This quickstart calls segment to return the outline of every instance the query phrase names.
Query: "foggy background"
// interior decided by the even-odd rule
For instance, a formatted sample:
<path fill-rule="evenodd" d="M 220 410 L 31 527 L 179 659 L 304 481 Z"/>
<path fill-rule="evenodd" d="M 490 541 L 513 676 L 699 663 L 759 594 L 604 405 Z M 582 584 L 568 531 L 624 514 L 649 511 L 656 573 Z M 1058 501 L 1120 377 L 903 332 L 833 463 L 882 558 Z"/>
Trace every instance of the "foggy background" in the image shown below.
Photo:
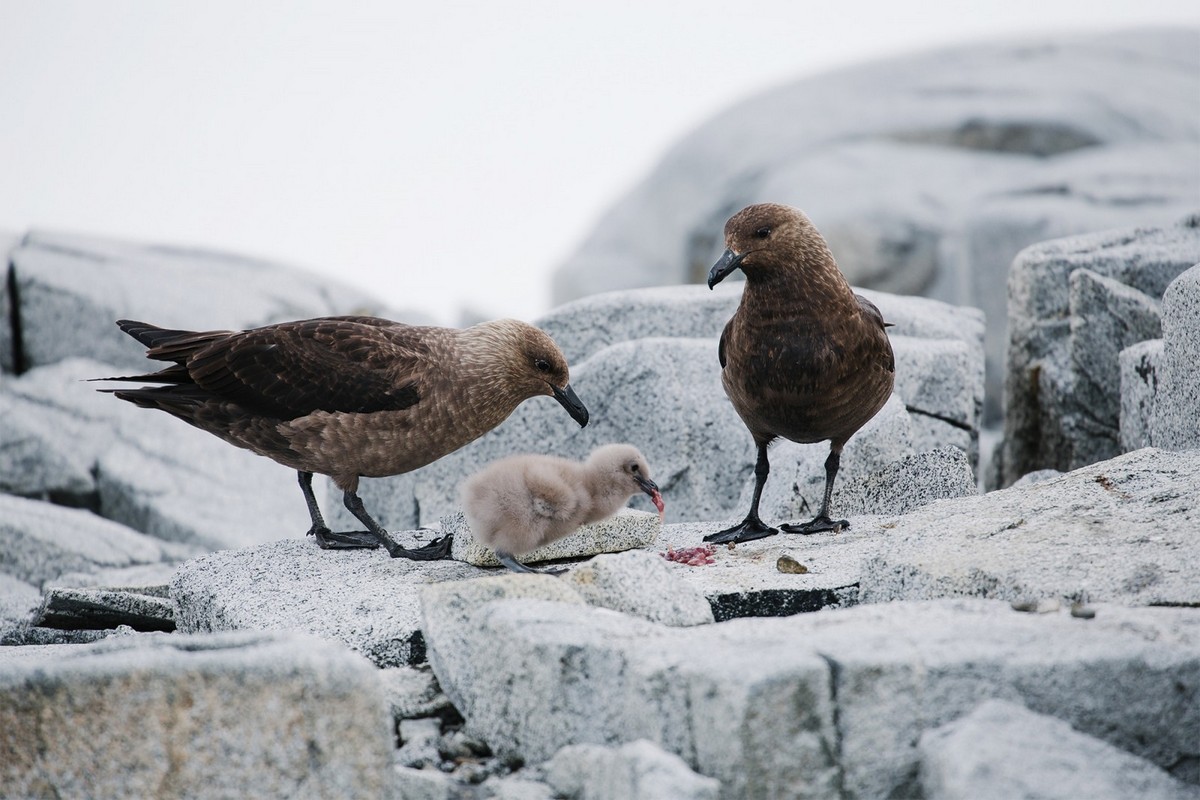
<path fill-rule="evenodd" d="M 2 2 L 0 16 L 0 230 L 18 234 L 32 227 L 225 250 L 301 266 L 359 286 L 398 309 L 416 309 L 450 325 L 462 315 L 534 317 L 549 308 L 549 275 L 611 203 L 647 172 L 669 146 L 706 118 L 745 96 L 828 69 L 979 38 L 1099 31 L 1134 25 L 1200 23 L 1196 0 L 1026 0 L 973 4 L 928 0 L 920 6 L 863 0 L 815 7 L 793 1 L 564 3 L 560 2 L 210 2 L 199 4 L 132 2 Z"/>

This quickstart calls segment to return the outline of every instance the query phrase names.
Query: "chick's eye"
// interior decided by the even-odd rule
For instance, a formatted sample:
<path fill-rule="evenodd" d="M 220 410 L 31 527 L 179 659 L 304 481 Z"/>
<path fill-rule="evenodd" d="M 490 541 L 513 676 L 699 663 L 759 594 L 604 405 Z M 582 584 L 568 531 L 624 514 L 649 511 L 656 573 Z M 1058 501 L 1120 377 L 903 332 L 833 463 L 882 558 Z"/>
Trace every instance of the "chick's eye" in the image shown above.
<path fill-rule="evenodd" d="M 757 229 L 754 234 L 756 238 L 763 239 L 768 238 L 771 232 L 771 228 L 768 226 L 764 226 Z"/>
<path fill-rule="evenodd" d="M 548 361 L 539 358 L 534 361 L 534 364 L 537 370 L 544 373 L 550 371 L 551 367 Z"/>
<path fill-rule="evenodd" d="M 630 469 L 632 473 L 636 473 L 635 474 L 639 472 L 639 466 L 635 463 L 630 465 Z"/>

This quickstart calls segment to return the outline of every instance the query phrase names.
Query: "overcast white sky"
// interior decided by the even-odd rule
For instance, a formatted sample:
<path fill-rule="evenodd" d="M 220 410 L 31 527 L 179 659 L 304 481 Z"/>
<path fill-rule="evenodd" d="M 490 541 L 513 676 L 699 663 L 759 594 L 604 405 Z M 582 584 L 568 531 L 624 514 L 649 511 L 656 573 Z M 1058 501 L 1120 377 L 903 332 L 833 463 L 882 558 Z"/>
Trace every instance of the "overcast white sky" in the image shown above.
<path fill-rule="evenodd" d="M 419 308 L 450 324 L 465 306 L 486 316 L 533 317 L 549 308 L 548 276 L 610 203 L 645 173 L 670 144 L 704 119 L 750 93 L 825 69 L 933 46 L 1019 33 L 1103 30 L 1139 24 L 1200 24 L 1200 4 L 1192 0 L 923 0 L 920 4 L 859 0 L 814 4 L 793 0 L 577 2 L 522 0 L 463 2 L 73 2 L 0 0 L 0 230 L 18 233 L 37 227 L 229 250 L 300 265 L 358 285 L 400 308 Z"/>

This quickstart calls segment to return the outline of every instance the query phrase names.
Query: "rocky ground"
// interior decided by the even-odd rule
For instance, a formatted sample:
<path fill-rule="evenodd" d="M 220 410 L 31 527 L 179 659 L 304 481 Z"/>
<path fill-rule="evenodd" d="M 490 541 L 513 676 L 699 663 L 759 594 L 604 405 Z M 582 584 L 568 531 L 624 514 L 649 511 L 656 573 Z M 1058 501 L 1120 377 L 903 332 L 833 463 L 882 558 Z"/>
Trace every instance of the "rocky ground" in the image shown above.
<path fill-rule="evenodd" d="M 997 195 L 1005 219 L 1047 219 L 1050 233 L 1112 228 L 1016 250 L 1007 285 L 1003 432 L 983 427 L 992 317 L 936 299 L 867 291 L 889 321 L 898 366 L 895 397 L 847 446 L 833 503 L 851 529 L 806 537 L 782 535 L 735 547 L 700 548 L 703 536 L 744 513 L 752 483 L 753 446 L 720 389 L 715 339 L 740 298 L 738 286 L 636 288 L 573 300 L 536 321 L 562 345 L 593 423 L 580 430 L 552 402 L 530 401 L 492 434 L 417 473 L 364 483 L 364 501 L 405 545 L 454 531 L 454 560 L 421 564 L 370 551 L 323 552 L 301 534 L 309 526 L 293 473 L 175 421 L 101 396 L 87 380 L 141 367 L 141 349 L 111 323 L 124 316 L 181 327 L 244 327 L 285 318 L 368 311 L 416 321 L 350 290 L 285 267 L 222 255 L 37 232 L 11 238 L 0 328 L 0 748 L 0 796 L 197 797 L 612 798 L 1200 798 L 1200 378 L 1200 188 L 1132 157 L 1142 137 L 1162 137 L 1195 161 L 1200 132 L 1157 108 L 1182 92 L 1177 35 L 1158 32 L 1027 52 L 999 49 L 955 57 L 1001 120 L 1023 115 L 1029 94 L 999 92 L 994 83 L 1035 81 L 1011 66 L 1048 60 L 1075 72 L 1042 85 L 1043 126 L 964 125 L 960 106 L 905 107 L 903 136 L 833 148 L 890 148 L 961 172 L 1039 185 L 1051 174 L 1072 174 L 1064 205 L 1014 206 L 1016 194 Z M 642 499 L 610 521 L 586 528 L 528 560 L 569 567 L 564 576 L 506 574 L 473 539 L 455 501 L 460 479 L 497 457 L 528 450 L 578 457 L 609 441 L 632 441 L 647 455 L 668 506 L 664 521 Z M 761 510 L 772 523 L 810 517 L 821 496 L 825 447 L 778 444 Z M 1143 228 L 1150 201 L 1085 207 L 1075 190 L 1112 166 L 1141 164 L 1166 218 Z M 1082 90 L 1086 70 L 1103 83 L 1118 55 L 1128 66 L 1100 102 Z M 318 496 L 337 523 L 351 523 L 319 481 Z M 696 147 L 717 148 L 707 127 L 665 163 Z M 781 193 L 791 161 L 761 179 Z M 920 91 L 918 57 L 897 67 Z M 879 218 L 894 221 L 918 206 L 896 202 Z M 890 221 L 862 240 L 887 241 Z M 833 224 L 834 251 L 851 239 Z"/>

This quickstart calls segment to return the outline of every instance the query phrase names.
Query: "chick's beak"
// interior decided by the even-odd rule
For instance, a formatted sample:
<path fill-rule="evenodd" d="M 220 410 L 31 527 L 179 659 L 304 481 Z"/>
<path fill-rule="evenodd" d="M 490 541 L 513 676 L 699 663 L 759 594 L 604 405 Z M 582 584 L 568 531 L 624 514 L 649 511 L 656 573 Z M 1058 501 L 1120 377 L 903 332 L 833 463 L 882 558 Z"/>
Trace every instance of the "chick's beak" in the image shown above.
<path fill-rule="evenodd" d="M 589 413 L 572 388 L 568 384 L 561 388 L 551 385 L 552 392 L 554 397 L 581 427 L 585 427 L 589 420 Z"/>
<path fill-rule="evenodd" d="M 711 269 L 708 276 L 707 284 L 710 289 L 719 283 L 739 266 L 746 254 L 736 254 L 730 249 L 726 249 L 721 257 Z"/>
<path fill-rule="evenodd" d="M 659 488 L 655 482 L 640 475 L 635 475 L 634 480 L 642 491 L 648 495 L 658 511 L 661 518 L 665 512 L 665 506 Z"/>

